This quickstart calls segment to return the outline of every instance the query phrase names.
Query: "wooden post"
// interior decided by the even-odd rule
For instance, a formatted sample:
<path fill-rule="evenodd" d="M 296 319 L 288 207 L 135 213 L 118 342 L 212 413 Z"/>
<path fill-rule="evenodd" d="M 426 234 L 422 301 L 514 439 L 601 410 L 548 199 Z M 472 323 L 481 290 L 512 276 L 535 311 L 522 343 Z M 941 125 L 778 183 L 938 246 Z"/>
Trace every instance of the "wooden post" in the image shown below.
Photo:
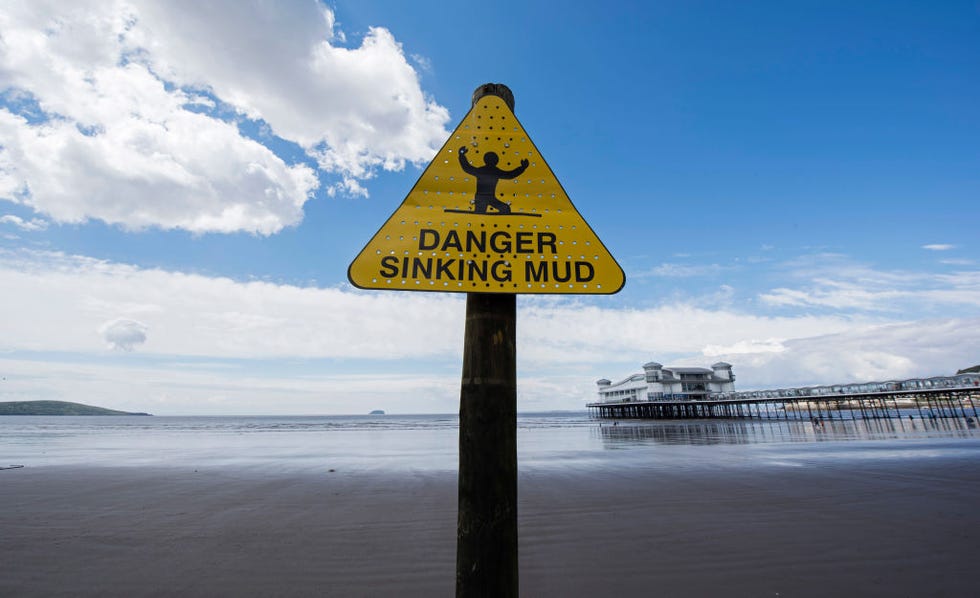
<path fill-rule="evenodd" d="M 467 297 L 460 399 L 456 598 L 486 597 L 506 598 L 518 596 L 517 462 L 516 435 L 516 296 L 512 294 L 488 294 L 468 293 Z M 511 91 L 503 84 L 480 85 L 473 93 L 473 105 L 484 95 L 501 96 L 513 112 L 514 100 Z"/>

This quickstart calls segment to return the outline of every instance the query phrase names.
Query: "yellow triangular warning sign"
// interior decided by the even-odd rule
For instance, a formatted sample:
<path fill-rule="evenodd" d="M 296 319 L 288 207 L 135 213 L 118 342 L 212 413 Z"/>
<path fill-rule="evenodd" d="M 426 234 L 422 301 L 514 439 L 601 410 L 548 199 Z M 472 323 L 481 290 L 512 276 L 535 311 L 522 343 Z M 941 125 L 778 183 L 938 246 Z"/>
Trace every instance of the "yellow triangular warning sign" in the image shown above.
<path fill-rule="evenodd" d="M 626 282 L 624 272 L 572 204 L 559 182 L 505 101 L 496 95 L 485 95 L 476 102 L 418 180 L 409 195 L 351 263 L 347 278 L 359 288 L 458 292 L 560 294 L 610 294 L 618 292 Z"/>

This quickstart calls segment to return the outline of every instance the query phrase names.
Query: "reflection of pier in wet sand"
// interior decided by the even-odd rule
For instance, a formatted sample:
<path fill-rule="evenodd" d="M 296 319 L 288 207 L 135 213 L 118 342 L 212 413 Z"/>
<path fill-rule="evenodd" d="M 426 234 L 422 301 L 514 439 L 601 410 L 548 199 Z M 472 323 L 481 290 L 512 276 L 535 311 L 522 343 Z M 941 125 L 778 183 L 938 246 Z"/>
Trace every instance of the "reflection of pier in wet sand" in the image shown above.
<path fill-rule="evenodd" d="M 821 420 L 819 424 L 799 420 L 775 421 L 735 419 L 667 421 L 629 421 L 600 423 L 593 431 L 609 447 L 645 444 L 686 445 L 743 445 L 773 442 L 799 442 L 829 440 L 874 440 L 903 437 L 975 437 L 978 432 L 977 423 L 958 418 L 928 418 L 922 419 L 892 418 L 884 419 Z"/>
<path fill-rule="evenodd" d="M 976 404 L 980 399 L 980 388 L 974 387 L 885 391 L 802 397 L 766 397 L 758 398 L 744 397 L 708 400 L 657 400 L 590 403 L 588 407 L 593 417 L 619 419 L 704 419 L 708 418 L 823 421 L 865 419 L 917 418 L 922 419 L 955 418 L 979 419 Z"/>

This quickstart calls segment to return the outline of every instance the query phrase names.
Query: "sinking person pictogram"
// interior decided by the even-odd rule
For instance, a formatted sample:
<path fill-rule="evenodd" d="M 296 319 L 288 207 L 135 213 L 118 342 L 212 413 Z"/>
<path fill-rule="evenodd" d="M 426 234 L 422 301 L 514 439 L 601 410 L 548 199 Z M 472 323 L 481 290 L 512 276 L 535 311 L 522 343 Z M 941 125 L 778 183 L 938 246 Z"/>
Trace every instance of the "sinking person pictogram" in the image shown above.
<path fill-rule="evenodd" d="M 519 167 L 506 171 L 498 168 L 499 157 L 495 152 L 489 151 L 483 155 L 484 166 L 480 167 L 472 166 L 467 157 L 468 150 L 466 146 L 461 146 L 458 151 L 458 160 L 461 168 L 466 173 L 476 177 L 476 190 L 473 201 L 475 208 L 471 211 L 445 207 L 444 212 L 461 213 L 469 213 L 493 215 L 512 215 L 541 217 L 536 213 L 512 213 L 510 205 L 496 198 L 496 189 L 498 181 L 502 179 L 514 179 L 523 174 L 530 164 L 529 159 L 521 159 Z M 491 205 L 497 212 L 487 212 Z"/>

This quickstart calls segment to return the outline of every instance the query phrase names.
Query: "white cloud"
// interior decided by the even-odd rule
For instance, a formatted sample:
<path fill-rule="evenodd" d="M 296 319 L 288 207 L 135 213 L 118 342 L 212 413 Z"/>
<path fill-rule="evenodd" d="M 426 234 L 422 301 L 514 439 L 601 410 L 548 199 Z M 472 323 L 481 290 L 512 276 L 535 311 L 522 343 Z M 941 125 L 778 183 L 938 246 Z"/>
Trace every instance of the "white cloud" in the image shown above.
<path fill-rule="evenodd" d="M 32 232 L 45 230 L 48 226 L 48 223 L 44 220 L 35 218 L 30 220 L 26 220 L 14 215 L 5 215 L 0 217 L 0 224 L 10 224 L 24 231 Z"/>
<path fill-rule="evenodd" d="M 0 350 L 99 351 L 90 332 L 115 319 L 132 320 L 154 330 L 153 343 L 143 348 L 148 353 L 233 358 L 341 358 L 396 359 L 459 356 L 461 349 L 464 298 L 458 295 L 419 293 L 364 292 L 338 288 L 306 288 L 262 282 L 237 282 L 230 279 L 148 269 L 52 252 L 0 252 L 0 287 L 4 288 L 0 310 L 18 316 L 8 319 L 0 343 Z M 574 299 L 524 297 L 520 303 L 518 331 L 522 364 L 531 367 L 619 361 L 625 349 L 639 356 L 700 351 L 705 345 L 729 346 L 748 339 L 794 338 L 845 330 L 856 324 L 852 319 L 834 316 L 769 317 L 677 304 L 637 310 L 583 304 Z"/>
<path fill-rule="evenodd" d="M 934 251 L 946 251 L 955 248 L 955 245 L 949 244 L 926 244 L 921 246 L 924 249 Z"/>
<path fill-rule="evenodd" d="M 802 281 L 798 286 L 781 286 L 759 294 L 759 299 L 765 304 L 777 307 L 815 307 L 844 312 L 858 311 L 919 317 L 923 313 L 943 312 L 948 314 L 952 308 L 971 316 L 980 304 L 980 271 L 967 270 L 951 273 L 941 273 L 893 270 L 880 270 L 864 265 L 851 263 L 840 256 L 810 256 L 787 264 L 793 277 Z"/>
<path fill-rule="evenodd" d="M 417 76 L 390 31 L 372 28 L 358 48 L 341 47 L 332 11 L 316 3 L 171 2 L 113 1 L 63 2 L 6 2 L 0 12 L 0 88 L 28 108 L 0 109 L 0 197 L 27 205 L 59 222 L 81 222 L 92 218 L 134 229 L 152 226 L 202 232 L 245 231 L 268 235 L 301 221 L 304 205 L 319 184 L 315 171 L 304 164 L 289 165 L 267 147 L 240 134 L 236 122 L 212 113 L 213 97 L 239 114 L 265 122 L 278 137 L 298 143 L 321 168 L 340 177 L 328 188 L 356 195 L 366 193 L 360 182 L 372 176 L 375 168 L 394 169 L 430 158 L 446 135 L 447 111 L 422 93 Z"/>
<path fill-rule="evenodd" d="M 786 346 L 783 343 L 782 339 L 771 338 L 769 339 L 764 339 L 742 340 L 728 346 L 718 345 L 708 345 L 701 351 L 703 355 L 710 357 L 752 354 L 781 353 L 787 350 Z"/>
<path fill-rule="evenodd" d="M 143 323 L 133 320 L 123 318 L 119 318 L 105 323 L 100 327 L 99 331 L 110 348 L 125 351 L 131 351 L 137 346 L 146 343 L 148 327 Z"/>
<path fill-rule="evenodd" d="M 0 350 L 99 351 L 90 334 L 109 321 L 130 320 L 154 330 L 153 343 L 143 349 L 156 354 L 227 358 L 341 358 L 396 359 L 458 356 L 461 350 L 464 297 L 450 294 L 369 292 L 340 288 L 312 288 L 261 282 L 240 282 L 229 279 L 151 269 L 50 252 L 0 252 L 0 287 L 5 289 L 0 306 L 7 314 L 21 314 L 7 321 Z M 708 308 L 686 303 L 671 303 L 643 309 L 619 308 L 613 297 L 587 301 L 576 298 L 521 296 L 518 329 L 523 367 L 545 367 L 645 359 L 660 355 L 778 352 L 796 339 L 813 338 L 886 324 L 891 320 L 840 314 L 769 315 L 748 313 L 732 307 Z M 950 275 L 948 285 L 980 285 L 980 278 Z M 939 288 L 925 300 L 947 299 Z"/>
<path fill-rule="evenodd" d="M 938 319 L 857 327 L 831 334 L 781 341 L 782 351 L 770 351 L 766 346 L 755 352 L 712 352 L 709 356 L 735 363 L 738 380 L 750 383 L 752 388 L 771 387 L 786 387 L 866 381 L 875 381 L 937 375 L 951 375 L 961 368 L 975 363 L 980 352 L 980 318 Z"/>
<path fill-rule="evenodd" d="M 692 264 L 662 263 L 662 264 L 640 272 L 629 275 L 635 278 L 657 277 L 680 278 L 711 276 L 715 276 L 727 270 L 733 269 L 719 264 Z"/>
<path fill-rule="evenodd" d="M 642 363 L 658 356 L 699 353 L 706 345 L 730 346 L 740 342 L 764 342 L 773 338 L 800 338 L 847 330 L 870 321 L 834 315 L 771 316 L 750 314 L 730 308 L 710 309 L 686 303 L 673 303 L 645 309 L 633 309 L 581 304 L 574 300 L 527 297 L 520 304 L 518 325 L 521 360 L 536 367 L 554 367 L 557 363 L 586 364 L 630 360 Z"/>
<path fill-rule="evenodd" d="M 460 350 L 463 311 L 460 297 L 440 294 L 369 293 L 339 289 L 306 288 L 262 282 L 237 282 L 229 279 L 148 269 L 61 254 L 21 252 L 0 254 L 0 312 L 18 315 L 5 321 L 0 350 L 44 350 L 89 352 L 101 349 L 90 331 L 102 329 L 104 322 L 121 318 L 135 320 L 154 330 L 152 346 L 145 351 L 159 354 L 239 358 L 363 358 L 384 359 L 454 354 Z"/>
<path fill-rule="evenodd" d="M 811 286 L 803 289 L 777 288 L 760 295 L 760 299 L 767 304 L 784 307 L 820 307 L 838 310 L 855 310 L 898 314 L 908 312 L 910 303 L 916 305 L 916 309 L 937 309 L 942 306 L 951 307 L 958 306 L 972 312 L 980 303 L 980 286 L 970 280 L 971 276 L 950 276 L 932 275 L 928 281 L 931 287 L 903 288 L 878 287 L 854 281 L 815 280 Z"/>
<path fill-rule="evenodd" d="M 60 120 L 31 126 L 22 118 L 0 109 L 0 136 L 8 141 L 0 157 L 0 166 L 16 178 L 15 185 L 0 189 L 0 195 L 29 206 L 59 222 L 76 223 L 95 218 L 133 230 L 146 227 L 179 228 L 194 232 L 225 232 L 244 231 L 268 235 L 302 220 L 302 207 L 317 184 L 313 172 L 305 166 L 288 167 L 269 150 L 255 142 L 242 138 L 233 125 L 177 109 L 159 124 L 130 115 L 105 126 L 104 133 L 94 136 L 85 135 L 71 122 Z M 158 82 L 160 93 L 168 94 Z"/>
<path fill-rule="evenodd" d="M 238 0 L 222 2 L 182 2 L 174 3 L 140 2 L 140 19 L 133 38 L 149 51 L 148 62 L 168 79 L 182 85 L 205 86 L 244 113 L 267 122 L 278 136 L 297 142 L 315 156 L 324 170 L 341 173 L 345 179 L 369 177 L 372 168 L 401 169 L 407 161 L 420 162 L 429 160 L 447 136 L 448 111 L 423 94 L 418 77 L 392 33 L 383 27 L 371 27 L 358 48 L 348 48 L 331 42 L 346 40 L 336 29 L 333 11 L 314 2 L 282 5 L 254 2 L 245 11 Z"/>
<path fill-rule="evenodd" d="M 365 407 L 425 411 L 455 411 L 464 319 L 464 297 L 450 294 L 369 292 L 340 288 L 315 288 L 235 280 L 151 269 L 49 252 L 0 252 L 0 313 L 5 314 L 0 353 L 27 352 L 60 360 L 62 355 L 79 355 L 79 363 L 50 364 L 45 380 L 23 386 L 16 396 L 45 396 L 71 388 L 98 403 L 99 393 L 125 375 L 126 367 L 117 363 L 110 372 L 86 365 L 92 355 L 105 359 L 103 340 L 124 349 L 140 347 L 142 370 L 133 372 L 127 389 L 146 388 L 145 396 L 159 396 L 170 412 L 298 413 L 363 412 Z M 522 296 L 518 303 L 518 357 L 519 403 L 522 409 L 579 408 L 595 396 L 594 380 L 626 376 L 651 359 L 674 365 L 727 361 L 735 365 L 740 389 L 841 382 L 947 373 L 974 362 L 980 353 L 980 318 L 885 319 L 841 314 L 770 315 L 676 303 L 641 309 L 624 308 L 614 297 L 580 298 Z M 300 373 L 265 372 L 285 363 Z M 55 381 L 57 369 L 78 384 Z M 106 379 L 98 383 L 85 377 L 95 372 Z M 24 376 L 36 366 L 17 364 Z M 144 406 L 126 404 L 133 410 L 152 410 Z"/>
<path fill-rule="evenodd" d="M 968 266 L 972 266 L 976 263 L 974 260 L 963 258 L 949 258 L 940 260 L 939 259 L 939 263 L 947 265 Z"/>
<path fill-rule="evenodd" d="M 412 54 L 410 58 L 420 69 L 426 72 L 431 72 L 433 69 L 432 63 L 430 59 L 424 56 L 417 54 Z"/>

